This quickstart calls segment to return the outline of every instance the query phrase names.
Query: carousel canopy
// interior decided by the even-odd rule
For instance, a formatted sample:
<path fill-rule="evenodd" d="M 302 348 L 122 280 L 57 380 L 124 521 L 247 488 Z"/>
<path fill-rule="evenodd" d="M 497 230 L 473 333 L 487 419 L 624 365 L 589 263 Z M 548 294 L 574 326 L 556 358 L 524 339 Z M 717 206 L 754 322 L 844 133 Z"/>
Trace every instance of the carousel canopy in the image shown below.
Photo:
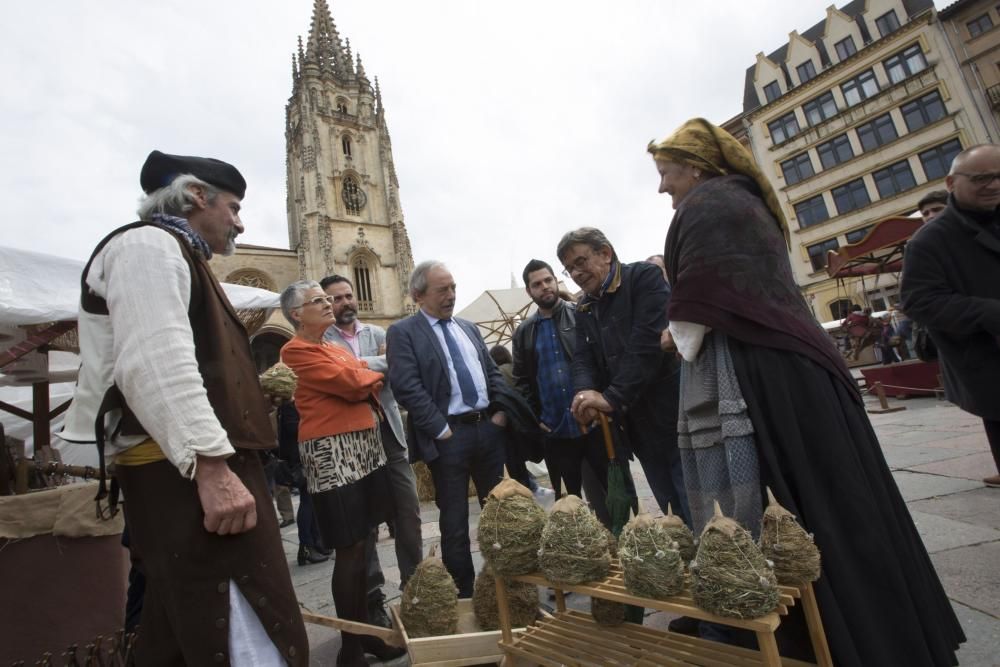
<path fill-rule="evenodd" d="M 831 278 L 841 278 L 899 272 L 902 267 L 903 250 L 907 241 L 923 224 L 921 218 L 901 217 L 891 217 L 883 220 L 873 226 L 866 236 L 857 242 L 828 252 L 827 261 L 827 272 Z"/>

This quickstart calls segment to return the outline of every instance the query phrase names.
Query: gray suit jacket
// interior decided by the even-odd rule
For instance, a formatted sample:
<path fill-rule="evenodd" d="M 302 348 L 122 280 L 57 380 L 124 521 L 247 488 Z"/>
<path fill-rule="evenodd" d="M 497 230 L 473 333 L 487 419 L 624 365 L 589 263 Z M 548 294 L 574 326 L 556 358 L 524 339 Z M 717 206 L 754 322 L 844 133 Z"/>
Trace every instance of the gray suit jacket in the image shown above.
<path fill-rule="evenodd" d="M 365 361 L 370 369 L 385 374 L 385 380 L 379 398 L 390 427 L 398 442 L 405 448 L 407 443 L 401 417 L 397 403 L 392 391 L 389 379 L 387 358 L 385 354 L 379 354 L 379 348 L 386 342 L 386 333 L 384 329 L 375 325 L 366 324 L 358 335 L 358 341 L 361 354 L 360 358 Z M 336 326 L 330 326 L 324 336 L 327 341 L 340 346 L 353 354 L 350 344 L 345 340 Z"/>
<path fill-rule="evenodd" d="M 438 457 L 436 436 L 446 428 L 451 389 L 446 356 L 438 339 L 424 315 L 418 312 L 393 324 L 387 332 L 387 351 L 389 363 L 389 377 L 400 405 L 408 411 L 411 439 L 410 459 L 430 462 Z M 454 317 L 455 321 L 474 343 L 487 383 L 492 412 L 497 389 L 505 385 L 505 381 L 490 356 L 476 325 Z"/>

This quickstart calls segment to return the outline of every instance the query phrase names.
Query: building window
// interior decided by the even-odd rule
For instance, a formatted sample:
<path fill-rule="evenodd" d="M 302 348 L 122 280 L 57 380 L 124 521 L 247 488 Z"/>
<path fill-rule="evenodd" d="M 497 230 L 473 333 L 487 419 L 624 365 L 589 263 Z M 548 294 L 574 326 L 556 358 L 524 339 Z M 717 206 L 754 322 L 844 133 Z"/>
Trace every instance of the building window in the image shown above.
<path fill-rule="evenodd" d="M 951 164 L 954 159 L 962 149 L 960 142 L 955 139 L 920 153 L 919 157 L 928 181 L 943 178 L 949 172 Z"/>
<path fill-rule="evenodd" d="M 870 199 L 865 185 L 863 179 L 857 179 L 842 186 L 833 189 L 832 194 L 838 214 L 844 214 L 857 209 L 862 208 L 870 204 Z"/>
<path fill-rule="evenodd" d="M 946 116 L 946 111 L 939 93 L 935 91 L 902 106 L 901 111 L 909 132 L 913 132 Z"/>
<path fill-rule="evenodd" d="M 910 47 L 884 61 L 883 64 L 891 84 L 895 84 L 925 69 L 927 65 L 923 52 L 918 44 L 915 44 Z"/>
<path fill-rule="evenodd" d="M 857 129 L 858 136 L 862 146 L 863 151 L 867 152 L 899 138 L 890 114 L 885 114 L 864 125 L 859 126 Z"/>
<path fill-rule="evenodd" d="M 772 102 L 780 97 L 781 93 L 778 81 L 773 81 L 766 85 L 763 90 L 768 103 Z"/>
<path fill-rule="evenodd" d="M 827 265 L 827 253 L 832 250 L 835 251 L 840 247 L 836 237 L 813 245 L 807 246 L 807 249 L 813 271 L 822 271 Z"/>
<path fill-rule="evenodd" d="M 974 38 L 994 27 L 989 14 L 984 14 L 966 24 L 971 38 Z"/>
<path fill-rule="evenodd" d="M 800 84 L 808 81 L 816 77 L 816 70 L 813 61 L 810 59 L 797 66 L 796 70 L 797 72 Z"/>
<path fill-rule="evenodd" d="M 845 236 L 848 244 L 853 244 L 860 241 L 870 232 L 874 225 L 869 225 L 858 229 L 848 232 L 847 232 Z"/>
<path fill-rule="evenodd" d="M 823 222 L 829 219 L 829 215 L 822 195 L 818 195 L 797 204 L 794 207 L 800 228 L 806 228 Z"/>
<path fill-rule="evenodd" d="M 832 320 L 842 320 L 846 318 L 850 312 L 850 310 L 853 305 L 850 299 L 839 299 L 829 303 L 829 308 L 832 316 Z"/>
<path fill-rule="evenodd" d="M 880 197 L 885 198 L 904 192 L 916 186 L 916 182 L 908 161 L 903 160 L 872 174 Z"/>
<path fill-rule="evenodd" d="M 854 157 L 852 149 L 847 135 L 843 134 L 836 137 L 829 141 L 817 146 L 817 150 L 823 169 L 829 169 Z"/>
<path fill-rule="evenodd" d="M 816 125 L 825 120 L 835 116 L 838 110 L 832 92 L 828 91 L 822 95 L 804 104 L 803 108 L 808 125 Z"/>
<path fill-rule="evenodd" d="M 345 204 L 347 213 L 351 215 L 360 215 L 361 209 L 366 205 L 366 196 L 364 192 L 360 187 L 356 179 L 352 176 L 348 175 L 344 179 L 343 183 L 342 198 Z"/>
<path fill-rule="evenodd" d="M 348 112 L 347 102 L 341 98 L 336 101 L 336 110 L 341 113 L 345 114 L 349 113 Z"/>
<path fill-rule="evenodd" d="M 814 175 L 813 167 L 810 159 L 808 153 L 803 153 L 781 163 L 781 168 L 783 172 L 786 183 L 791 185 Z"/>
<path fill-rule="evenodd" d="M 342 146 L 343 154 L 348 158 L 352 157 L 352 146 L 350 137 L 347 135 L 342 136 Z"/>
<path fill-rule="evenodd" d="M 779 144 L 789 139 L 799 133 L 800 129 L 796 118 L 794 112 L 789 112 L 788 114 L 768 124 L 768 128 L 774 143 Z"/>
<path fill-rule="evenodd" d="M 353 262 L 354 284 L 358 307 L 361 312 L 374 312 L 374 293 L 372 287 L 371 273 L 365 258 L 358 258 Z"/>
<path fill-rule="evenodd" d="M 873 70 L 869 69 L 841 85 L 841 89 L 848 106 L 852 106 L 877 94 L 879 90 L 877 81 Z"/>
<path fill-rule="evenodd" d="M 841 61 L 845 60 L 856 53 L 856 47 L 852 36 L 848 36 L 842 40 L 838 41 L 835 45 L 836 52 L 838 56 L 838 60 Z"/>
<path fill-rule="evenodd" d="M 901 26 L 894 10 L 890 10 L 890 11 L 877 18 L 875 22 L 881 37 L 884 37 L 898 29 Z"/>

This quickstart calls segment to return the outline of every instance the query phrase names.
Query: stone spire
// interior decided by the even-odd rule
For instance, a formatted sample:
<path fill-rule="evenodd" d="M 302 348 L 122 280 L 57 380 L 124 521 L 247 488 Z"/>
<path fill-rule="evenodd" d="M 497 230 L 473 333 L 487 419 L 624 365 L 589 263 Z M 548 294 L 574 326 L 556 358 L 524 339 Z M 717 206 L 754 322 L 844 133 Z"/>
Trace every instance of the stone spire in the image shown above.
<path fill-rule="evenodd" d="M 310 31 L 307 41 L 304 62 L 316 66 L 322 71 L 333 73 L 339 75 L 345 75 L 351 67 L 349 59 L 346 68 L 344 61 L 345 57 L 343 44 L 331 14 L 326 0 L 314 0 L 313 15 L 311 21 Z"/>
<path fill-rule="evenodd" d="M 346 57 L 344 58 L 344 62 L 346 66 L 346 70 L 347 74 L 352 75 L 353 73 L 353 58 L 350 43 L 350 39 L 346 37 L 346 44 L 344 52 Z"/>
<path fill-rule="evenodd" d="M 362 63 L 362 59 L 359 51 L 356 58 L 356 74 L 358 79 L 361 84 L 366 85 L 370 83 L 368 79 Z"/>
<path fill-rule="evenodd" d="M 376 117 L 381 117 L 384 111 L 378 77 L 376 75 L 375 80 L 375 95 L 376 107 L 375 109 Z"/>

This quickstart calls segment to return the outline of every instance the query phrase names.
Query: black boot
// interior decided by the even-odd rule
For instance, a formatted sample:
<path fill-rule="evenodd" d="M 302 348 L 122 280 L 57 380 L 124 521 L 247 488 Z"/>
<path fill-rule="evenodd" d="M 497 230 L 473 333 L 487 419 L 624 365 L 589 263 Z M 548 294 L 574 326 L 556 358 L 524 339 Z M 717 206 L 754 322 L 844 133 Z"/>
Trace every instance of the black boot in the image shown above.
<path fill-rule="evenodd" d="M 368 623 L 386 628 L 391 628 L 392 624 L 385 610 L 385 596 L 381 589 L 376 589 L 368 594 L 367 601 Z"/>
<path fill-rule="evenodd" d="M 381 639 L 373 636 L 363 635 L 361 641 L 365 653 L 373 655 L 381 661 L 393 660 L 402 656 L 406 653 L 406 649 L 401 647 L 394 647 L 387 644 Z"/>
<path fill-rule="evenodd" d="M 303 566 L 308 564 L 312 564 L 324 562 L 328 560 L 329 556 L 324 555 L 310 548 L 300 544 L 297 556 L 298 565 Z"/>

